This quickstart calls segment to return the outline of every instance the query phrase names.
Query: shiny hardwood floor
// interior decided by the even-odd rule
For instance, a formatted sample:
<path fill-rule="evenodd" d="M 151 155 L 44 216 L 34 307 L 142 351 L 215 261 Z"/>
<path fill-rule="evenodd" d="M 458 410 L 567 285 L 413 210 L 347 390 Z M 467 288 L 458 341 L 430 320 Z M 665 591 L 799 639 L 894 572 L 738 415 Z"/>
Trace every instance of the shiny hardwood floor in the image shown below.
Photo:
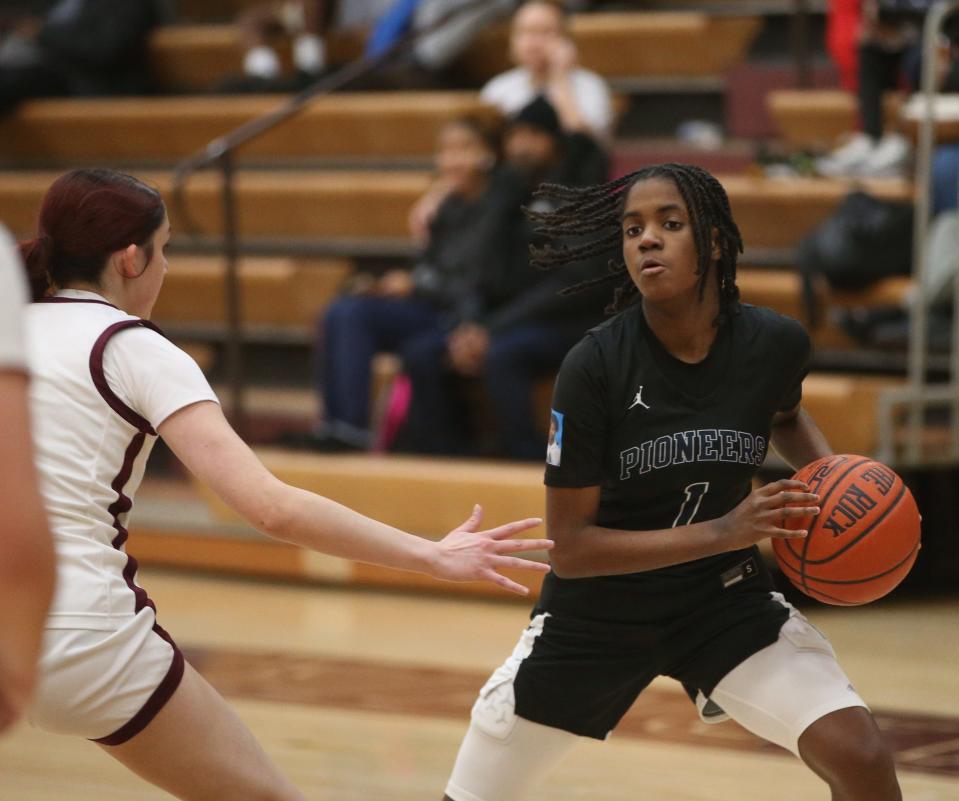
<path fill-rule="evenodd" d="M 228 696 L 268 750 L 311 799 L 327 801 L 439 800 L 476 690 L 485 675 L 508 654 L 528 614 L 523 603 L 475 601 L 223 579 L 153 571 L 140 577 L 160 608 L 160 619 L 201 671 Z M 667 801 L 811 801 L 826 798 L 825 788 L 791 756 L 756 740 L 733 724 L 708 727 L 698 723 L 680 691 L 668 681 L 660 681 L 641 698 L 619 732 L 607 743 L 584 742 L 529 800 L 631 801 L 639 797 Z M 874 708 L 898 755 L 905 798 L 911 801 L 954 801 L 959 798 L 959 599 L 891 603 L 840 611 L 812 605 L 806 612 L 829 635 L 854 683 Z M 50 735 L 22 726 L 0 744 L 0 801 L 103 801 L 170 798 L 133 778 L 89 743 Z"/>

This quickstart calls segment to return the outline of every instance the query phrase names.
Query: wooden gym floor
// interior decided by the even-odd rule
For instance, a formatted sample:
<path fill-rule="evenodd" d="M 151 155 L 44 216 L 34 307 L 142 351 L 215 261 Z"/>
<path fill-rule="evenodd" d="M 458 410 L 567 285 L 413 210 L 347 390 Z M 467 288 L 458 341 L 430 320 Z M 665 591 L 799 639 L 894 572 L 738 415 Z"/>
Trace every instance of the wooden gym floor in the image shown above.
<path fill-rule="evenodd" d="M 196 666 L 230 699 L 272 755 L 313 800 L 332 801 L 439 801 L 476 691 L 489 673 L 511 650 L 526 620 L 524 603 L 467 600 L 206 577 L 153 570 L 142 574 L 141 581 L 159 606 L 161 623 L 172 633 Z M 609 743 L 584 742 L 529 800 L 628 801 L 639 797 L 667 801 L 810 801 L 826 798 L 825 788 L 789 754 L 757 740 L 732 723 L 710 726 L 698 723 L 692 707 L 674 684 L 661 680 L 645 693 Z M 807 608 L 808 615 L 829 635 L 859 692 L 871 703 L 896 752 L 907 801 L 956 801 L 959 789 L 959 599 L 886 603 L 857 609 Z M 0 743 L 0 801 L 159 801 L 170 797 L 136 780 L 89 743 L 20 727 Z"/>

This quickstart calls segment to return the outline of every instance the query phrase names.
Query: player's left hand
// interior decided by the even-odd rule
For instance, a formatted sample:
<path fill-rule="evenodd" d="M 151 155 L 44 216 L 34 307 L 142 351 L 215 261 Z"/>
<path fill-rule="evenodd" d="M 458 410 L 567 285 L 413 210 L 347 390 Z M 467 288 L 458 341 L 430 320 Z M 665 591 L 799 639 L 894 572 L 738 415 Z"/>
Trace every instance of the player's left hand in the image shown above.
<path fill-rule="evenodd" d="M 549 572 L 549 565 L 509 555 L 527 551 L 552 549 L 554 542 L 547 539 L 529 539 L 511 540 L 512 536 L 542 524 L 541 518 L 530 518 L 513 522 L 488 530 L 478 531 L 482 517 L 482 508 L 476 504 L 470 517 L 462 524 L 437 543 L 438 553 L 432 574 L 437 578 L 454 581 L 482 580 L 491 582 L 509 591 L 522 595 L 528 594 L 528 588 L 504 576 L 499 571 L 505 569 L 519 569 L 542 573 Z"/>

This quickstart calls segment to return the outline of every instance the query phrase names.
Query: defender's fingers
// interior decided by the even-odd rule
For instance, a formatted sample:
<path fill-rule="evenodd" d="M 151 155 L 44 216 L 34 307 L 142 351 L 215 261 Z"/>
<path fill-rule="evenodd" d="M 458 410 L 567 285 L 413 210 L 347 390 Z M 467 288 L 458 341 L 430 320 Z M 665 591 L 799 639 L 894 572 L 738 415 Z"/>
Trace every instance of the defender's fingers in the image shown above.
<path fill-rule="evenodd" d="M 512 580 L 490 569 L 486 575 L 486 579 L 508 591 L 523 596 L 528 595 L 529 591 L 527 587 Z"/>
<path fill-rule="evenodd" d="M 554 544 L 553 540 L 543 539 L 518 539 L 514 540 L 506 540 L 498 542 L 494 549 L 496 553 L 503 554 L 537 550 L 549 550 L 553 548 Z"/>
<path fill-rule="evenodd" d="M 549 572 L 551 567 L 548 564 L 531 560 L 513 557 L 500 556 L 495 558 L 493 563 L 496 570 L 508 569 L 527 570 L 544 573 Z"/>
<path fill-rule="evenodd" d="M 482 507 L 478 504 L 474 504 L 473 510 L 467 520 L 456 529 L 471 532 L 475 532 L 478 528 L 482 519 Z"/>
<path fill-rule="evenodd" d="M 491 538 L 496 540 L 500 540 L 508 538 L 516 534 L 536 527 L 542 524 L 542 518 L 527 518 L 527 519 L 511 522 L 486 531 L 485 534 Z"/>

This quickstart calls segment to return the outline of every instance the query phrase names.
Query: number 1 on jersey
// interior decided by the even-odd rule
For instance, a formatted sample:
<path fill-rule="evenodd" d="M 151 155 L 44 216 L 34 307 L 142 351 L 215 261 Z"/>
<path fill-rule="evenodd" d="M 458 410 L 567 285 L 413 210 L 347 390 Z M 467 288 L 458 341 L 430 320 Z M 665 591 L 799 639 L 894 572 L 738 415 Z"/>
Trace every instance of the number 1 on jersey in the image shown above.
<path fill-rule="evenodd" d="M 672 527 L 677 527 L 691 524 L 699 510 L 702 498 L 709 489 L 709 482 L 699 482 L 688 485 L 685 489 L 685 496 Z"/>

